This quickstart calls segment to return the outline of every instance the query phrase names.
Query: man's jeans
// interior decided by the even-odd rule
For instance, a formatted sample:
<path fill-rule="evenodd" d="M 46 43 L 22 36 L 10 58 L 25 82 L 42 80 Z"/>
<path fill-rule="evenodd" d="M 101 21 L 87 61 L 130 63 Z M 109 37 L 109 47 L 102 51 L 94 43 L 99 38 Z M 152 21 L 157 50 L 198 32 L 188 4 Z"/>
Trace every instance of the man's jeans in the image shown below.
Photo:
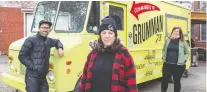
<path fill-rule="evenodd" d="M 29 76 L 25 76 L 26 90 L 28 92 L 49 92 L 48 82 L 47 82 L 46 78 L 38 78 Z"/>

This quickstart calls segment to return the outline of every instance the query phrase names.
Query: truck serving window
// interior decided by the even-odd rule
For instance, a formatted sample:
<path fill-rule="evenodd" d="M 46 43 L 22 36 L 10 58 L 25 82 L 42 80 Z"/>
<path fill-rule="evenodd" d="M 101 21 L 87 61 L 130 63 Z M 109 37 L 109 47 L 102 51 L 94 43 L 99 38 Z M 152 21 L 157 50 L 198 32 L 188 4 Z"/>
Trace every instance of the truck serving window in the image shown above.
<path fill-rule="evenodd" d="M 116 21 L 116 26 L 118 30 L 123 30 L 124 28 L 123 29 L 124 17 L 124 13 L 123 8 L 115 6 L 109 5 L 109 15 L 113 17 L 112 18 Z"/>
<path fill-rule="evenodd" d="M 55 32 L 81 32 L 84 26 L 85 19 L 87 11 L 88 3 L 87 1 L 62 1 L 60 5 L 60 8 L 58 14 L 57 21 L 55 27 Z"/>
<path fill-rule="evenodd" d="M 87 31 L 90 33 L 96 31 L 97 31 L 98 27 L 99 29 L 100 21 L 100 2 L 98 1 L 93 1 L 92 4 L 89 17 L 87 27 Z"/>
<path fill-rule="evenodd" d="M 39 27 L 39 22 L 42 20 L 46 20 L 51 22 L 54 23 L 54 21 L 58 5 L 58 2 L 56 1 L 43 1 L 45 2 L 40 2 L 37 6 L 37 10 L 36 10 L 34 19 L 32 25 L 31 31 L 33 32 L 37 32 Z"/>

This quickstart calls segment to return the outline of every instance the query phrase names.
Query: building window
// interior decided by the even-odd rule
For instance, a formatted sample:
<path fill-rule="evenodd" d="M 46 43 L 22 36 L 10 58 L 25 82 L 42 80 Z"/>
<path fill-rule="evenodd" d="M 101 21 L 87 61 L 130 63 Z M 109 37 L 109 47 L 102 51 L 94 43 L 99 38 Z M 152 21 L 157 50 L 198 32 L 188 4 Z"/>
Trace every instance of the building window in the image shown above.
<path fill-rule="evenodd" d="M 207 8 L 206 4 L 207 2 L 205 1 L 200 1 L 199 5 L 200 3 L 200 7 L 198 7 L 202 10 L 206 10 L 206 6 Z"/>
<path fill-rule="evenodd" d="M 109 8 L 109 16 L 113 16 L 112 17 L 116 22 L 116 28 L 119 30 L 123 30 L 124 28 L 123 29 L 124 19 L 124 12 L 123 8 L 115 6 L 110 5 Z"/>
<path fill-rule="evenodd" d="M 25 22 L 25 34 L 24 35 L 25 37 L 28 36 L 28 33 L 31 32 L 31 28 L 33 19 L 33 13 L 25 13 L 25 19 L 26 17 Z"/>
<path fill-rule="evenodd" d="M 200 24 L 200 41 L 206 41 L 206 24 Z"/>

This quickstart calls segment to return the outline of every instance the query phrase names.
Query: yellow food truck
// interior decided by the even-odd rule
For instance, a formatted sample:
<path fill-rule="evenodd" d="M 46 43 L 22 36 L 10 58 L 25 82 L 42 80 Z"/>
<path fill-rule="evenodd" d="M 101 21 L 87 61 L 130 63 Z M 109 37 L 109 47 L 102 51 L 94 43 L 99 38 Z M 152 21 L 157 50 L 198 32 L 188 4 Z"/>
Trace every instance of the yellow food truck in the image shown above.
<path fill-rule="evenodd" d="M 190 42 L 190 35 L 191 15 L 190 10 L 185 8 L 180 5 L 173 2 L 160 2 L 156 1 L 152 2 L 140 1 L 75 1 L 42 1 L 44 2 L 39 2 L 36 8 L 31 29 L 29 36 L 37 34 L 38 29 L 38 25 L 39 21 L 43 20 L 47 20 L 53 23 L 51 32 L 49 35 L 49 37 L 60 39 L 64 46 L 64 57 L 60 58 L 59 57 L 55 48 L 51 49 L 50 59 L 49 66 L 49 71 L 47 77 L 50 92 L 69 92 L 74 90 L 82 73 L 86 58 L 88 54 L 96 45 L 98 36 L 97 33 L 98 28 L 101 22 L 101 19 L 107 16 L 111 16 L 115 19 L 118 32 L 118 36 L 121 40 L 122 44 L 129 49 L 130 53 L 133 57 L 135 63 L 136 71 L 137 84 L 141 83 L 162 77 L 162 67 L 163 63 L 162 56 L 162 50 L 164 43 L 166 39 L 170 34 L 173 27 L 178 26 L 182 28 L 184 35 L 185 41 Z M 8 61 L 9 69 L 9 73 L 2 73 L 2 81 L 6 84 L 19 90 L 25 92 L 25 84 L 24 80 L 25 72 L 25 66 L 21 64 L 18 58 L 18 54 L 21 47 L 23 43 L 26 38 L 22 38 L 12 43 L 9 48 Z M 190 68 L 190 56 L 187 61 L 187 65 L 186 69 Z"/>

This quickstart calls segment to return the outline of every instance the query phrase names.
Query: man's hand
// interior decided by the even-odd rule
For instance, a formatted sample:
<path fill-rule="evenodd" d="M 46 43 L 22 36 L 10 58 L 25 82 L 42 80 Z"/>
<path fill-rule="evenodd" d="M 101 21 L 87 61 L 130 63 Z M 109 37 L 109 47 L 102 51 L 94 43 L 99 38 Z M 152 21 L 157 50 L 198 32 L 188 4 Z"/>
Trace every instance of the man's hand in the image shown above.
<path fill-rule="evenodd" d="M 60 49 L 59 47 L 58 51 L 59 57 L 63 57 L 64 55 L 64 53 L 61 47 Z"/>

